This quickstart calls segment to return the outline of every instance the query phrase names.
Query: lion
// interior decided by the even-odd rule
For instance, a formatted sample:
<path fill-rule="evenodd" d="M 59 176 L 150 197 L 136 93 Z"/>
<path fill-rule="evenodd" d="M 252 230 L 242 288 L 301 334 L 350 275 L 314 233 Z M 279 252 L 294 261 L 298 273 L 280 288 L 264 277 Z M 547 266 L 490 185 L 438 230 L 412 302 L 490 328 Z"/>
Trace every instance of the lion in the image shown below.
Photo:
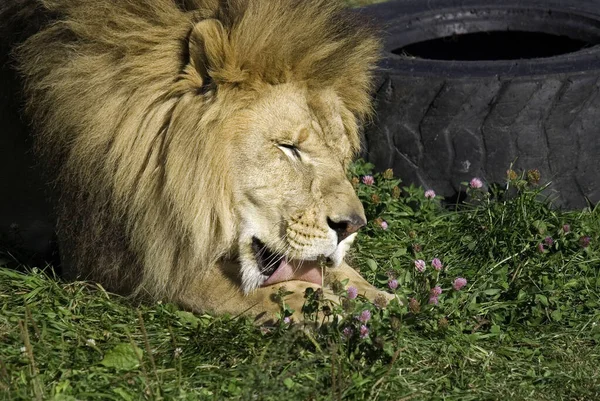
<path fill-rule="evenodd" d="M 15 63 L 23 82 L 26 115 L 33 126 L 36 151 L 48 174 L 58 218 L 57 227 L 62 264 L 69 277 L 96 281 L 112 292 L 154 300 L 169 300 L 195 312 L 252 316 L 260 322 L 275 320 L 282 305 L 275 295 L 283 288 L 293 294 L 284 299 L 299 321 L 306 288 L 323 288 L 325 299 L 335 299 L 331 283 L 345 279 L 368 299 L 383 295 L 343 260 L 360 227 L 366 224 L 365 212 L 345 173 L 360 146 L 359 126 L 369 116 L 372 75 L 381 47 L 372 27 L 358 21 L 342 5 L 330 0 L 138 0 L 9 0 L 3 7 L 3 18 L 35 17 L 42 26 L 14 49 Z"/>

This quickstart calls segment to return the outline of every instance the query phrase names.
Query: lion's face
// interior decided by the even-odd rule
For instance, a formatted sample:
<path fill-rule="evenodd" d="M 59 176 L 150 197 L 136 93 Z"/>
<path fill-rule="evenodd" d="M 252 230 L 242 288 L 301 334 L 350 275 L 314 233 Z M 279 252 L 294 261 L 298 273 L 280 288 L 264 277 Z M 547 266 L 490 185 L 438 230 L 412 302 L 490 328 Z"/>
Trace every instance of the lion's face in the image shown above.
<path fill-rule="evenodd" d="M 321 264 L 316 261 L 322 255 L 333 267 L 340 264 L 358 229 L 366 223 L 363 208 L 345 174 L 345 170 L 352 156 L 352 147 L 345 128 L 354 122 L 335 94 L 325 90 L 312 92 L 290 85 L 279 85 L 272 87 L 247 110 L 230 121 L 229 128 L 236 131 L 232 159 L 235 176 L 234 180 L 236 213 L 238 221 L 238 251 L 242 269 L 243 290 L 249 292 L 262 285 L 268 285 L 293 278 L 317 283 L 321 283 Z"/>

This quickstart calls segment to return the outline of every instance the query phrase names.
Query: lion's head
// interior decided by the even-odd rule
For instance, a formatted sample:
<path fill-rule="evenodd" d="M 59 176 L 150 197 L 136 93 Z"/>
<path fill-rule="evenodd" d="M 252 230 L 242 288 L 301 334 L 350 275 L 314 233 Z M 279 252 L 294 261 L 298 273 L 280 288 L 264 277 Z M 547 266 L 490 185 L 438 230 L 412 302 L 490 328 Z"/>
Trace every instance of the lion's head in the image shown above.
<path fill-rule="evenodd" d="M 346 176 L 345 169 L 356 148 L 355 138 L 349 137 L 346 126 L 354 124 L 354 119 L 334 92 L 328 89 L 311 91 L 295 84 L 283 84 L 266 89 L 253 105 L 233 119 L 231 131 L 237 137 L 232 142 L 230 159 L 237 174 L 233 174 L 234 202 L 238 223 L 237 242 L 241 264 L 244 291 L 251 291 L 263 283 L 270 284 L 294 277 L 321 283 L 320 269 L 315 262 L 321 254 L 336 265 L 340 264 L 354 232 L 366 222 L 362 206 Z"/>
<path fill-rule="evenodd" d="M 18 53 L 28 95 L 28 108 L 39 132 L 38 147 L 56 173 L 59 204 L 59 230 L 65 255 L 78 272 L 120 291 L 143 291 L 157 297 L 174 297 L 199 274 L 209 274 L 219 259 L 239 259 L 242 288 L 247 293 L 263 285 L 294 277 L 316 282 L 320 280 L 316 260 L 322 255 L 335 265 L 340 263 L 355 231 L 366 222 L 363 210 L 344 171 L 359 147 L 358 123 L 369 113 L 369 84 L 379 45 L 370 30 L 359 24 L 341 6 L 329 0 L 272 0 L 186 1 L 186 10 L 167 0 L 132 2 L 60 0 L 45 4 L 59 19 L 23 44 Z"/>

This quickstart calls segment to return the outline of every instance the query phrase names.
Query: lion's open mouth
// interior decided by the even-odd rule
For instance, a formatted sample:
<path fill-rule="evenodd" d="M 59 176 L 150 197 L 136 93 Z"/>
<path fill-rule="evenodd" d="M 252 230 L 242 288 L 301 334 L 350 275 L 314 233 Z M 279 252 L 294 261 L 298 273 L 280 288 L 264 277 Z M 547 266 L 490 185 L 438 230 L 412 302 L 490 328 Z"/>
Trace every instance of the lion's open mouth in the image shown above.
<path fill-rule="evenodd" d="M 270 250 L 257 238 L 253 236 L 252 246 L 259 269 L 262 274 L 268 277 L 266 281 L 262 284 L 263 287 L 290 280 L 296 280 L 305 281 L 319 285 L 322 285 L 322 268 L 317 260 L 301 260 L 289 259 L 285 255 L 274 252 Z"/>

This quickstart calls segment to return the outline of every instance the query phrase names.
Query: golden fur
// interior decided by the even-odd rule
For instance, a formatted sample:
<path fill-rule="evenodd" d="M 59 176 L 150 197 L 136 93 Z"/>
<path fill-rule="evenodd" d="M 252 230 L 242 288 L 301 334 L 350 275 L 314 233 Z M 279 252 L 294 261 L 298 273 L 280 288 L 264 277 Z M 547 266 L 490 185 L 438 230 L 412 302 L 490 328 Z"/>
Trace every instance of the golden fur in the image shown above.
<path fill-rule="evenodd" d="M 172 0 L 7 0 L 2 17 L 40 13 L 44 26 L 15 50 L 17 65 L 25 83 L 26 110 L 36 130 L 36 147 L 54 185 L 61 255 L 72 275 L 98 281 L 112 291 L 180 302 L 197 311 L 270 313 L 268 291 L 259 286 L 265 279 L 256 268 L 250 246 L 257 231 L 265 245 L 292 258 L 312 260 L 317 253 L 332 253 L 332 234 L 325 220 L 363 216 L 362 208 L 344 176 L 345 167 L 359 147 L 358 124 L 369 113 L 369 84 L 379 45 L 370 29 L 353 21 L 340 4 L 330 0 L 191 0 L 176 2 Z M 374 297 L 377 292 L 339 260 L 340 270 L 355 278 L 353 283 Z M 301 291 L 308 283 L 292 281 L 286 285 Z M 293 147 L 306 144 L 298 158 Z M 336 248 L 338 259 L 344 254 Z"/>

